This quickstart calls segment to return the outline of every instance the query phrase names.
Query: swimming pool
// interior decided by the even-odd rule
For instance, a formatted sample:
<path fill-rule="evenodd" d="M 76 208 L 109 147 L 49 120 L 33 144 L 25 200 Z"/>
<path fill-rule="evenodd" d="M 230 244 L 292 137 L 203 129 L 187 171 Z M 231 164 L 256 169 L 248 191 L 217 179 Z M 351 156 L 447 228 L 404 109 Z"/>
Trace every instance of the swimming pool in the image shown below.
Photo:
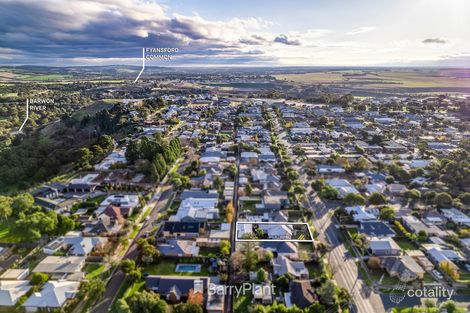
<path fill-rule="evenodd" d="M 177 264 L 175 271 L 176 272 L 177 272 L 184 273 L 182 272 L 191 273 L 197 273 L 201 272 L 201 264 Z"/>

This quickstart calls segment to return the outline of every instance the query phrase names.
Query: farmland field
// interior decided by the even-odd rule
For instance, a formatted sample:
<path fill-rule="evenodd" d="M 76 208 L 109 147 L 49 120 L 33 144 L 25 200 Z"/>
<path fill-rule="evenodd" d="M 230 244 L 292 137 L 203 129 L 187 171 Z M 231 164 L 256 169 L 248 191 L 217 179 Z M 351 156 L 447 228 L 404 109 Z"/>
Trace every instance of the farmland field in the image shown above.
<path fill-rule="evenodd" d="M 442 88 L 446 87 L 453 88 L 470 88 L 470 71 L 463 69 L 459 70 L 415 69 L 398 69 L 396 70 L 369 70 L 330 71 L 306 73 L 284 74 L 275 75 L 276 79 L 290 81 L 303 84 L 314 84 L 331 85 L 364 88 L 377 88 L 381 89 L 396 88 L 433 88 L 437 87 Z"/>

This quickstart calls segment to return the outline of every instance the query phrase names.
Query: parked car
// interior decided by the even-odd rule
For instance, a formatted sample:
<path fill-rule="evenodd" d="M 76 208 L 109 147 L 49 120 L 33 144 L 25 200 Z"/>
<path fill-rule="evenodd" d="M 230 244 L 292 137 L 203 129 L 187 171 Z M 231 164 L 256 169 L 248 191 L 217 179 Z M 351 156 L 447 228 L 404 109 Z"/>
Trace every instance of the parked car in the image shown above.
<path fill-rule="evenodd" d="M 444 278 L 442 274 L 438 271 L 437 270 L 433 270 L 432 272 L 435 277 L 439 279 L 443 279 Z"/>

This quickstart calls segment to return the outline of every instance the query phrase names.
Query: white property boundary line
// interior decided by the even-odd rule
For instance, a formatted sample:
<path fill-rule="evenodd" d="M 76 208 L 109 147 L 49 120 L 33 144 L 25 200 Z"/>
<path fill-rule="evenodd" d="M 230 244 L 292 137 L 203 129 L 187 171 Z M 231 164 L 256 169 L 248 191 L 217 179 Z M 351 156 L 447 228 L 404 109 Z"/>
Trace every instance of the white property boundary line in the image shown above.
<path fill-rule="evenodd" d="M 26 101 L 26 117 L 19 130 L 19 132 L 22 132 L 22 130 L 27 122 L 29 118 L 29 98 L 27 98 Z"/>
<path fill-rule="evenodd" d="M 242 221 L 238 222 L 237 220 L 236 224 L 235 235 L 235 241 L 238 242 L 314 242 L 314 238 L 310 228 L 309 224 L 305 222 L 304 223 L 286 222 L 254 222 Z M 239 239 L 238 236 L 238 225 L 241 224 L 259 224 L 282 225 L 302 225 L 306 226 L 311 239 L 309 240 L 284 239 Z"/>
<path fill-rule="evenodd" d="M 140 72 L 134 82 L 135 83 L 137 82 L 143 72 L 145 68 L 145 48 L 142 48 L 142 68 Z"/>

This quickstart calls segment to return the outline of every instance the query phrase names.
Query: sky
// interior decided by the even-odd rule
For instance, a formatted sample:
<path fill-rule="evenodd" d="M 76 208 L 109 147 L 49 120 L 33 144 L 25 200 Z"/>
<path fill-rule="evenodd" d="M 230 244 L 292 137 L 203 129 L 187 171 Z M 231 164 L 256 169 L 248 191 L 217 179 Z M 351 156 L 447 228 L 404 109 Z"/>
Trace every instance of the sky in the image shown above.
<path fill-rule="evenodd" d="M 142 47 L 163 47 L 178 48 L 179 52 L 169 61 L 146 61 L 149 66 L 423 66 L 470 67 L 470 0 L 464 0 L 236 0 L 159 0 L 155 1 L 129 0 L 0 0 L 0 65 L 20 65 L 25 64 L 59 66 L 82 65 L 141 64 Z"/>

